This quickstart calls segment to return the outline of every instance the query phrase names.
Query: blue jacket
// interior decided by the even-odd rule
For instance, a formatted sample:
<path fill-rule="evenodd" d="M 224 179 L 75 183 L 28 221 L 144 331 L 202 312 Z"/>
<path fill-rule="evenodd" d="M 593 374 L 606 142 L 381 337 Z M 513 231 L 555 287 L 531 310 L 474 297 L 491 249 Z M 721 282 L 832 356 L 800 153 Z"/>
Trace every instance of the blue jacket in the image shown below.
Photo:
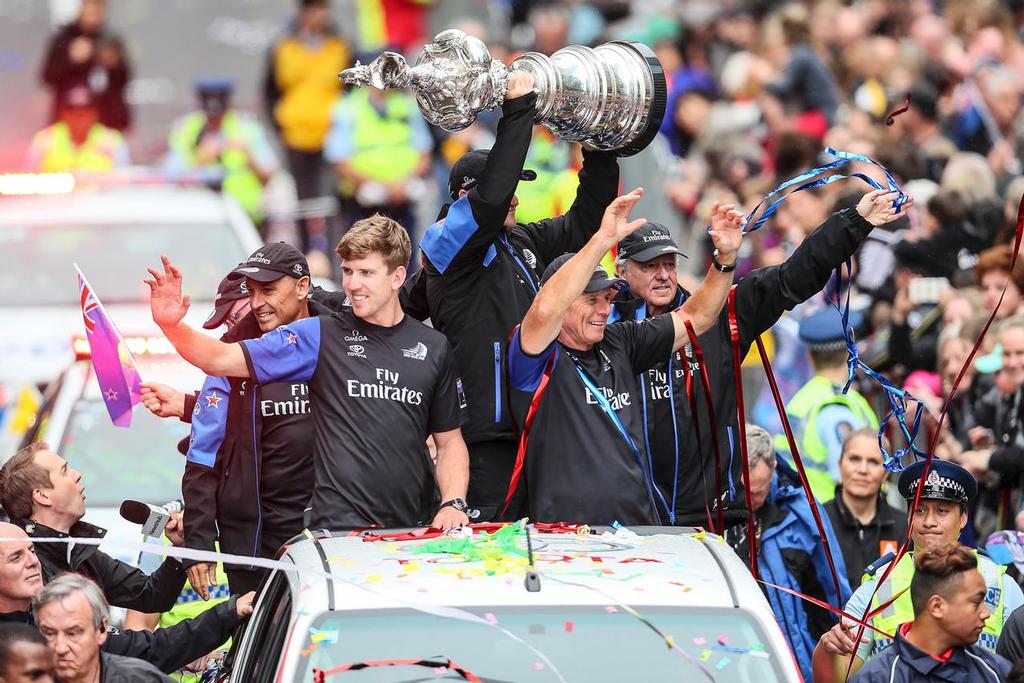
<path fill-rule="evenodd" d="M 1005 680 L 1011 669 L 1010 663 L 1002 657 L 976 645 L 965 647 L 953 648 L 948 659 L 943 662 L 920 650 L 906 641 L 901 631 L 897 636 L 894 644 L 873 657 L 850 679 L 851 683 L 932 683 L 937 681 L 983 683 L 1000 683 Z"/>
<path fill-rule="evenodd" d="M 773 479 L 770 492 L 760 516 L 763 529 L 759 545 L 758 568 L 763 581 L 816 597 L 841 608 L 850 597 L 851 592 L 844 570 L 845 564 L 828 516 L 819 503 L 819 510 L 839 579 L 840 595 L 837 596 L 823 546 L 809 505 L 796 473 L 780 461 Z M 811 658 L 819 637 L 838 620 L 831 614 L 783 591 L 766 587 L 766 594 L 777 621 L 793 652 L 805 680 L 811 681 Z"/>

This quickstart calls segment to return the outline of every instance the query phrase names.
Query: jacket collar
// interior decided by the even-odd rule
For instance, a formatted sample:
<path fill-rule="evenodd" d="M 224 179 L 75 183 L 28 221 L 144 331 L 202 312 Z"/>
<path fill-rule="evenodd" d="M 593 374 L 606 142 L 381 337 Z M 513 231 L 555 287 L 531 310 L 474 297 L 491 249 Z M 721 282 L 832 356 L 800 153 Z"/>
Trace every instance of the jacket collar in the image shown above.
<path fill-rule="evenodd" d="M 642 319 L 647 317 L 647 305 L 644 300 L 631 296 L 628 290 L 618 295 L 613 302 L 611 315 L 608 322 L 613 322 L 621 320 L 627 320 Z M 677 285 L 676 297 L 670 306 L 670 310 L 679 306 L 690 296 L 688 291 Z"/>
<path fill-rule="evenodd" d="M 875 526 L 886 527 L 894 525 L 895 521 L 892 509 L 889 507 L 880 491 L 877 498 L 875 517 L 866 526 Z M 840 519 L 845 526 L 856 529 L 860 527 L 860 523 L 848 508 L 843 500 L 841 495 L 842 485 L 836 485 L 834 501 Z"/>
<path fill-rule="evenodd" d="M 901 660 L 911 666 L 923 676 L 929 676 L 937 670 L 949 663 L 955 663 L 967 669 L 967 664 L 964 660 L 966 656 L 963 652 L 964 648 L 957 647 L 950 650 L 942 661 L 919 649 L 906 640 L 903 626 L 897 632 L 894 645 L 897 649 L 897 653 Z"/>
<path fill-rule="evenodd" d="M 30 537 L 41 538 L 57 537 L 62 538 L 70 537 L 81 538 L 94 538 L 101 539 L 105 537 L 107 530 L 81 520 L 71 527 L 69 534 L 55 530 L 39 522 L 32 520 L 14 520 L 14 523 L 21 527 Z"/>
<path fill-rule="evenodd" d="M 35 520 L 11 520 L 23 529 L 30 538 L 92 538 L 103 539 L 108 531 L 104 529 L 81 520 L 71 527 L 70 533 L 59 532 L 36 521 Z M 38 555 L 49 558 L 48 562 L 55 562 L 55 558 L 59 558 L 58 565 L 64 565 L 73 570 L 94 554 L 98 549 L 98 545 L 47 543 L 39 545 L 36 549 Z"/>

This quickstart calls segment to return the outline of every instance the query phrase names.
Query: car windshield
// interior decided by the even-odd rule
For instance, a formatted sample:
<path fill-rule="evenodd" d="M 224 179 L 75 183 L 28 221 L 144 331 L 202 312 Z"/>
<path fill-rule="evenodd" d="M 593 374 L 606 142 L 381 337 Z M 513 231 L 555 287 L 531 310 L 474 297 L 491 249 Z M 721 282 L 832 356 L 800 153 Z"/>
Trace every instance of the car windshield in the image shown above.
<path fill-rule="evenodd" d="M 148 223 L 137 225 L 80 224 L 0 226 L 0 243 L 4 256 L 4 267 L 0 272 L 0 305 L 36 306 L 41 305 L 76 305 L 78 300 L 73 263 L 78 264 L 96 293 L 105 304 L 142 302 L 147 300 L 147 290 L 143 282 L 147 267 L 160 265 L 160 255 L 165 254 L 181 269 L 188 290 L 197 293 L 215 292 L 220 279 L 244 257 L 244 248 L 232 227 L 225 223 L 193 224 Z"/>
<path fill-rule="evenodd" d="M 323 613 L 306 635 L 295 683 L 313 683 L 313 668 L 321 670 L 370 660 L 423 659 L 430 661 L 449 660 L 480 677 L 486 683 L 546 683 L 560 680 L 535 652 L 492 627 L 406 609 Z M 472 609 L 474 613 L 500 626 L 546 655 L 567 681 L 628 681 L 707 680 L 700 671 L 640 621 L 615 607 L 576 605 L 540 608 L 503 607 Z M 782 679 L 777 655 L 766 653 L 762 632 L 743 609 L 643 608 L 641 612 L 711 674 L 716 683 L 771 683 Z M 464 680 L 456 673 L 438 668 L 424 669 L 418 666 L 377 666 L 348 670 L 343 680 L 359 683 L 411 683 L 429 680 Z"/>
<path fill-rule="evenodd" d="M 185 460 L 175 446 L 187 433 L 187 427 L 177 420 L 157 418 L 141 405 L 135 405 L 131 427 L 127 429 L 113 426 L 102 399 L 80 399 L 73 408 L 59 451 L 82 476 L 82 482 L 86 489 L 87 504 L 90 508 L 117 507 L 127 498 L 158 503 L 180 499 L 180 482 Z"/>

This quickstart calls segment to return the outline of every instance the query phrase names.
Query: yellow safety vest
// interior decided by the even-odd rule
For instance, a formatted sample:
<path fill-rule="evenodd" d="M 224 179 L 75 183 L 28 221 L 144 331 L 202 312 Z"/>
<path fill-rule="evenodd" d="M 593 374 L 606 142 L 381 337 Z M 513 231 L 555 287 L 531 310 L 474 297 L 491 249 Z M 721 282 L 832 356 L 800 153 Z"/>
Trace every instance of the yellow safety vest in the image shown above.
<path fill-rule="evenodd" d="M 816 376 L 797 392 L 786 407 L 787 414 L 794 425 L 795 437 L 813 494 L 822 503 L 830 501 L 835 495 L 836 482 L 829 470 L 830 455 L 838 459 L 840 453 L 830 454 L 827 447 L 818 436 L 816 421 L 821 410 L 828 405 L 843 405 L 850 409 L 858 422 L 851 426 L 856 429 L 869 427 L 878 430 L 879 422 L 867 401 L 853 388 L 845 395 L 836 392 L 831 382 L 822 376 Z M 775 439 L 776 450 L 784 454 L 789 454 L 789 445 L 784 435 L 777 435 Z"/>
<path fill-rule="evenodd" d="M 556 140 L 547 131 L 540 130 L 534 134 L 524 167 L 535 171 L 537 176 L 536 180 L 519 183 L 515 193 L 519 201 L 515 217 L 519 222 L 528 223 L 563 214 L 574 202 L 578 183 L 578 173 L 570 167 L 569 144 Z"/>
<path fill-rule="evenodd" d="M 419 164 L 421 153 L 413 146 L 413 131 L 410 121 L 411 117 L 420 115 L 413 98 L 405 93 L 388 91 L 386 95 L 385 113 L 382 117 L 370 101 L 368 92 L 364 89 L 357 89 L 346 96 L 339 105 L 352 120 L 354 153 L 349 163 L 356 172 L 363 176 L 382 183 L 395 182 L 411 175 Z M 352 188 L 343 182 L 341 188 L 343 194 L 350 196 Z"/>
<path fill-rule="evenodd" d="M 124 144 L 121 133 L 97 123 L 91 127 L 84 142 L 78 146 L 72 140 L 68 126 L 62 122 L 58 122 L 34 134 L 32 144 L 33 148 L 43 150 L 39 168 L 40 172 L 50 173 L 84 171 L 108 171 L 116 167 L 118 151 Z"/>
<path fill-rule="evenodd" d="M 322 150 L 331 122 L 331 114 L 341 88 L 337 73 L 349 64 L 349 47 L 341 37 L 329 36 L 313 47 L 294 36 L 288 36 L 279 42 L 273 54 L 275 82 L 282 94 L 274 107 L 274 117 L 281 130 L 281 136 L 287 146 L 293 149 L 314 152 Z"/>
<path fill-rule="evenodd" d="M 221 154 L 220 163 L 224 169 L 224 177 L 222 183 L 222 190 L 234 198 L 256 223 L 263 220 L 263 186 L 259 178 L 252 169 L 248 157 L 238 150 L 230 149 Z M 191 168 L 197 167 L 196 156 L 197 148 L 196 143 L 206 122 L 206 114 L 198 111 L 186 115 L 175 128 L 170 137 L 169 144 Z M 259 125 L 254 121 L 245 120 L 232 111 L 228 111 L 223 117 L 220 132 L 226 139 L 247 142 L 256 134 L 250 127 Z"/>
<path fill-rule="evenodd" d="M 975 550 L 978 560 L 978 567 L 988 588 L 985 601 L 991 611 L 990 617 L 986 620 L 977 644 L 994 652 L 1003 627 L 1003 579 L 1006 569 Z M 907 552 L 901 559 L 886 581 L 879 587 L 871 603 L 871 611 L 891 599 L 893 595 L 909 587 L 915 571 L 912 552 Z M 873 626 L 887 633 L 895 634 L 900 625 L 914 621 L 914 612 L 910 593 L 907 589 L 890 605 L 870 621 Z M 870 658 L 891 645 L 893 641 L 877 633 L 865 630 L 865 635 L 872 639 Z M 875 569 L 874 575 L 865 574 L 862 583 L 881 576 L 889 565 L 887 563 Z"/>

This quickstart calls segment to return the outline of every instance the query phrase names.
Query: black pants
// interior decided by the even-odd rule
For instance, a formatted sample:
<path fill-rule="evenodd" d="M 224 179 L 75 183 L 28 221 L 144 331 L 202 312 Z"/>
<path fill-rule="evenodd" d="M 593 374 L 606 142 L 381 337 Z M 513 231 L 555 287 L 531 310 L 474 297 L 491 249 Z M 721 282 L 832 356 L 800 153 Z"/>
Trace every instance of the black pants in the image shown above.
<path fill-rule="evenodd" d="M 507 519 L 515 519 L 519 513 L 525 488 L 525 481 L 520 481 L 519 492 L 510 505 L 506 515 L 501 515 L 510 482 L 518 445 L 518 441 L 510 440 L 479 441 L 468 444 L 470 472 L 467 500 L 469 507 L 480 511 L 480 515 L 472 522 L 501 521 Z"/>
<path fill-rule="evenodd" d="M 261 568 L 253 568 L 233 567 L 225 564 L 225 572 L 227 576 L 229 587 L 232 594 L 243 595 L 249 592 L 258 590 L 263 578 L 268 570 Z"/>
<path fill-rule="evenodd" d="M 296 185 L 297 197 L 301 205 L 303 201 L 331 195 L 324 187 L 325 165 L 321 151 L 311 152 L 286 148 L 287 165 Z M 302 216 L 296 221 L 303 253 L 307 253 L 313 248 L 329 252 L 326 234 L 326 221 L 324 216 Z"/>

